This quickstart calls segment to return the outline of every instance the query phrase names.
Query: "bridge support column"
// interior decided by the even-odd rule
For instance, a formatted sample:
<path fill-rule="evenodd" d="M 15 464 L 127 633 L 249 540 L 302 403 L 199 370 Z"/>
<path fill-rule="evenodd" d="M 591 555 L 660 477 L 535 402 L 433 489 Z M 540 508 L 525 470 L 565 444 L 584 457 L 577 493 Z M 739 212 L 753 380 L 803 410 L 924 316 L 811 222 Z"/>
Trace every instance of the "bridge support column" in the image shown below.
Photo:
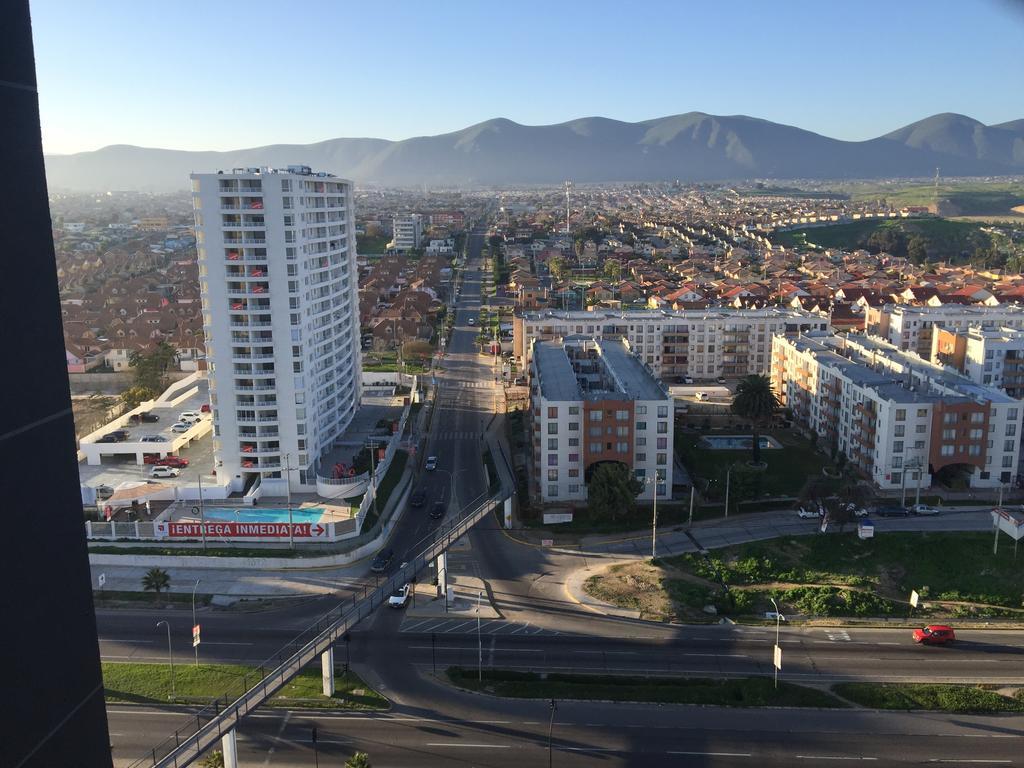
<path fill-rule="evenodd" d="M 446 553 L 442 552 L 438 556 L 436 560 L 436 571 L 438 582 L 438 597 L 444 597 L 447 601 L 448 583 L 448 579 Z"/>
<path fill-rule="evenodd" d="M 504 500 L 504 523 L 506 529 L 510 529 L 513 527 L 512 516 L 512 497 L 510 496 Z"/>
<path fill-rule="evenodd" d="M 221 745 L 221 749 L 224 761 L 224 768 L 238 768 L 236 730 L 233 728 L 222 736 Z"/>
<path fill-rule="evenodd" d="M 329 697 L 334 695 L 335 691 L 335 681 L 334 672 L 335 668 L 334 661 L 334 649 L 331 645 L 321 656 L 322 672 L 323 694 Z"/>

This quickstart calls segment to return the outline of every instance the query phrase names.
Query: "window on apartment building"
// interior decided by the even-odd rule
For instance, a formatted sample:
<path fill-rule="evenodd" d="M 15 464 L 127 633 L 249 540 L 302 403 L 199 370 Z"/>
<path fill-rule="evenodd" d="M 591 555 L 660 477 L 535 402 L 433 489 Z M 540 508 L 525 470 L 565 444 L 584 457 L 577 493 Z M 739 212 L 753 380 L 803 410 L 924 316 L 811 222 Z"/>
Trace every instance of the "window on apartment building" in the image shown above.
<path fill-rule="evenodd" d="M 547 477 L 548 481 L 558 481 L 558 469 L 552 469 L 548 470 Z"/>
<path fill-rule="evenodd" d="M 1015 440 L 1008 440 L 1004 441 L 1004 452 L 1013 452 L 1015 449 Z"/>
<path fill-rule="evenodd" d="M 657 414 L 658 418 L 667 418 L 669 414 L 668 411 L 668 406 L 662 405 L 663 406 L 658 406 L 657 410 Z"/>
<path fill-rule="evenodd" d="M 635 437 L 635 446 L 646 446 L 647 442 L 646 437 Z"/>
<path fill-rule="evenodd" d="M 547 493 L 548 497 L 558 497 L 558 484 L 549 484 L 547 489 Z"/>
<path fill-rule="evenodd" d="M 896 409 L 895 416 L 895 421 L 904 421 L 906 418 L 906 409 Z"/>
<path fill-rule="evenodd" d="M 289 276 L 297 276 L 297 264 L 286 264 L 286 274 Z"/>
<path fill-rule="evenodd" d="M 615 447 L 616 452 L 621 453 L 628 453 L 629 449 L 629 445 L 628 442 L 623 442 L 619 441 L 621 442 L 616 442 Z"/>
<path fill-rule="evenodd" d="M 288 179 L 281 179 L 281 192 L 292 192 L 292 180 Z"/>
<path fill-rule="evenodd" d="M 302 361 L 293 361 L 293 373 L 302 373 L 303 367 Z"/>
<path fill-rule="evenodd" d="M 628 410 L 617 410 L 615 413 L 616 420 L 623 421 L 627 420 L 631 417 Z"/>
<path fill-rule="evenodd" d="M 940 455 L 945 456 L 950 456 L 954 455 L 955 451 L 954 446 L 949 444 L 943 444 L 940 449 Z"/>
<path fill-rule="evenodd" d="M 602 443 L 598 442 L 590 442 L 588 445 L 588 449 L 591 454 L 598 454 L 602 452 L 603 448 Z"/>
<path fill-rule="evenodd" d="M 667 465 L 667 453 L 656 453 L 656 463 L 659 465 Z"/>
<path fill-rule="evenodd" d="M 548 450 L 558 450 L 558 438 L 548 438 Z"/>
<path fill-rule="evenodd" d="M 568 430 L 571 431 L 578 431 L 579 429 L 579 422 L 569 422 L 568 425 Z"/>
<path fill-rule="evenodd" d="M 616 435 L 619 437 L 628 437 L 630 433 L 630 430 L 628 426 L 620 426 L 616 428 Z"/>
<path fill-rule="evenodd" d="M 579 447 L 579 437 L 568 437 L 568 443 L 569 447 Z"/>
<path fill-rule="evenodd" d="M 924 449 L 926 443 L 922 440 L 918 440 L 914 442 L 914 447 L 917 451 L 918 450 Z"/>
<path fill-rule="evenodd" d="M 593 410 L 589 412 L 589 421 L 601 421 L 603 417 L 603 412 L 600 410 Z"/>
<path fill-rule="evenodd" d="M 892 468 L 897 469 L 902 468 L 903 461 L 902 457 L 896 456 L 898 457 L 893 457 L 892 462 Z"/>
<path fill-rule="evenodd" d="M 658 422 L 657 427 L 657 434 L 667 434 L 668 428 L 668 422 Z"/>
<path fill-rule="evenodd" d="M 658 437 L 657 440 L 657 449 L 667 449 L 667 437 Z"/>
<path fill-rule="evenodd" d="M 555 422 L 549 422 L 547 426 L 547 431 L 549 435 L 558 435 L 558 424 Z"/>
<path fill-rule="evenodd" d="M 1016 423 L 1007 423 L 1005 432 L 1006 436 L 1015 436 L 1016 432 Z"/>
<path fill-rule="evenodd" d="M 599 426 L 593 426 L 589 428 L 589 433 L 591 437 L 600 437 L 603 433 L 603 428 Z"/>
<path fill-rule="evenodd" d="M 902 472 L 895 472 L 891 473 L 891 483 L 898 485 L 902 483 Z"/>
<path fill-rule="evenodd" d="M 985 417 L 985 413 L 978 411 L 980 412 L 972 412 L 970 418 L 971 423 L 984 423 Z"/>
<path fill-rule="evenodd" d="M 1003 457 L 1002 462 L 1002 468 L 1011 468 L 1014 463 L 1014 458 L 1011 454 Z"/>
<path fill-rule="evenodd" d="M 970 445 L 968 448 L 968 456 L 981 456 L 981 446 L 977 445 Z"/>
<path fill-rule="evenodd" d="M 915 432 L 919 434 L 924 434 L 927 430 L 927 424 L 918 424 L 915 428 Z"/>
<path fill-rule="evenodd" d="M 895 425 L 894 434 L 896 437 L 900 437 L 904 436 L 905 432 L 905 425 L 899 424 L 900 425 Z"/>
<path fill-rule="evenodd" d="M 636 429 L 639 431 L 646 431 L 647 427 L 647 423 L 646 421 L 642 421 L 640 422 L 636 422 Z"/>
<path fill-rule="evenodd" d="M 647 405 L 637 405 L 634 412 L 638 415 L 647 415 Z M 1015 418 L 1015 414 L 1014 416 L 1013 418 Z"/>
<path fill-rule="evenodd" d="M 570 416 L 574 416 L 579 414 L 579 407 L 577 406 L 569 406 L 568 409 L 568 413 Z"/>
<path fill-rule="evenodd" d="M 639 452 L 635 454 L 635 461 L 639 463 L 642 462 L 646 462 L 647 458 L 647 454 L 644 452 Z"/>
<path fill-rule="evenodd" d="M 579 454 L 577 453 L 570 453 L 568 456 L 568 460 L 571 462 L 578 462 L 579 460 Z"/>
<path fill-rule="evenodd" d="M 558 419 L 558 407 L 548 407 L 548 419 Z"/>
<path fill-rule="evenodd" d="M 955 439 L 956 433 L 956 429 L 943 429 L 942 432 L 942 438 L 945 440 L 950 440 Z"/>
<path fill-rule="evenodd" d="M 903 441 L 895 441 L 893 444 L 893 453 L 902 453 L 903 451 L 904 445 Z"/>
<path fill-rule="evenodd" d="M 971 429 L 969 432 L 969 439 L 974 440 L 981 440 L 984 435 L 984 431 L 981 429 Z"/>
<path fill-rule="evenodd" d="M 557 466 L 558 462 L 558 454 L 552 453 L 547 455 L 547 462 L 548 466 Z"/>
<path fill-rule="evenodd" d="M 1007 420 L 1015 422 L 1018 418 L 1018 408 L 1010 408 L 1007 412 Z"/>
<path fill-rule="evenodd" d="M 923 418 L 927 416 L 927 409 L 923 408 L 919 408 L 918 410 L 917 408 L 917 417 L 919 418 Z"/>
<path fill-rule="evenodd" d="M 579 493 L 580 489 L 580 484 L 570 484 L 568 487 L 568 493 L 573 494 Z"/>

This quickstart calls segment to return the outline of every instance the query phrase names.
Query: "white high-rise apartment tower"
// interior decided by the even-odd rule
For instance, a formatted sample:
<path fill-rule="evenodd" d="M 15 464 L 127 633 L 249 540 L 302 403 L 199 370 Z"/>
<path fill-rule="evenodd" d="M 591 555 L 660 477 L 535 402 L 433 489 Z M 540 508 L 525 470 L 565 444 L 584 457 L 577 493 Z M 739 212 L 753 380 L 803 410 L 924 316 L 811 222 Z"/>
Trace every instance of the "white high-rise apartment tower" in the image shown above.
<path fill-rule="evenodd" d="M 300 166 L 290 166 L 285 170 L 254 167 L 192 176 L 204 324 L 215 429 L 214 449 L 218 480 L 240 489 L 260 476 L 264 484 L 283 492 L 285 474 L 293 491 L 315 484 L 317 461 L 349 424 L 360 401 L 361 385 L 357 283 L 352 182 Z"/>

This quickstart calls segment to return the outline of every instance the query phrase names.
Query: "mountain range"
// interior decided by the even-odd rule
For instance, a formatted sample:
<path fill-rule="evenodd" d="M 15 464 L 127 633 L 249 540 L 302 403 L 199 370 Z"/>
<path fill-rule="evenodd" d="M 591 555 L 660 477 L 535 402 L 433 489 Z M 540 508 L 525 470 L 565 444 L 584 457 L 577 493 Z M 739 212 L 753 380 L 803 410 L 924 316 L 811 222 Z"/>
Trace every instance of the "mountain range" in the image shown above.
<path fill-rule="evenodd" d="M 989 126 L 962 114 L 938 114 L 879 137 L 859 142 L 842 141 L 794 127 L 746 116 L 717 116 L 694 112 L 632 123 L 595 116 L 554 125 L 525 126 L 504 118 L 492 119 L 452 133 L 393 141 L 368 138 L 338 138 L 310 144 L 282 144 L 221 152 L 168 150 L 117 144 L 93 151 L 46 157 L 47 178 L 52 189 L 169 191 L 188 188 L 188 173 L 243 167 L 303 164 L 353 179 L 360 185 L 435 186 L 505 185 L 611 181 L 882 178 L 931 176 L 939 167 L 943 176 L 1024 175 L 1024 119 Z"/>

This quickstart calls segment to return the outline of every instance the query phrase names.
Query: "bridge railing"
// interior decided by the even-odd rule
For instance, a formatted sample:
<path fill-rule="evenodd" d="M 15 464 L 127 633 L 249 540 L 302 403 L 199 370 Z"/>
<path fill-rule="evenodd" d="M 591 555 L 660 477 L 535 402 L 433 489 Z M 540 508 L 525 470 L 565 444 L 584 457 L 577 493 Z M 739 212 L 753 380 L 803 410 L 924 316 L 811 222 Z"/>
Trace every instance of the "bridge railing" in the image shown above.
<path fill-rule="evenodd" d="M 234 728 L 241 719 L 259 707 L 355 626 L 379 607 L 396 588 L 405 583 L 504 501 L 503 497 L 482 495 L 468 504 L 466 510 L 417 542 L 410 551 L 417 552 L 395 572 L 371 590 L 367 586 L 361 599 L 355 596 L 325 614 L 258 667 L 252 674 L 243 676 L 236 685 L 193 715 L 194 720 L 174 733 L 131 764 L 130 768 L 166 768 L 190 765 L 219 739 Z"/>

